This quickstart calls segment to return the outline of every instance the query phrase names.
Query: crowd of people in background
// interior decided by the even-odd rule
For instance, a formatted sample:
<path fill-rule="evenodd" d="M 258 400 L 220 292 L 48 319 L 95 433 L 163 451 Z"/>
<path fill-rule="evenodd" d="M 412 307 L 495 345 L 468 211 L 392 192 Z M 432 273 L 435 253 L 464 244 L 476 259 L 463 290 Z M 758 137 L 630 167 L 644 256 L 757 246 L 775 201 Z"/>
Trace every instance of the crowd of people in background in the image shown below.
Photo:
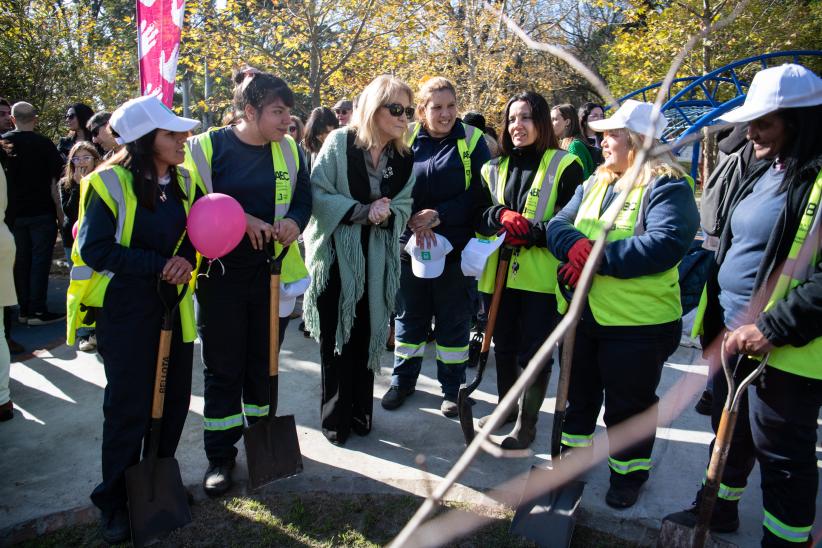
<path fill-rule="evenodd" d="M 47 309 L 48 278 L 57 232 L 72 270 L 66 339 L 103 356 L 107 380 L 101 482 L 93 492 L 105 540 L 116 543 L 129 535 L 123 471 L 138 460 L 148 420 L 159 325 L 165 302 L 157 283 L 183 295 L 173 337 L 161 457 L 175 454 L 190 395 L 193 340 L 199 335 L 205 369 L 204 447 L 208 462 L 202 488 L 213 497 L 229 490 L 242 429 L 268 414 L 270 259 L 283 251 L 282 289 L 304 295 L 302 331 L 319 342 L 322 377 L 321 432 L 335 446 L 372 431 L 374 378 L 388 343 L 394 355 L 391 385 L 380 405 L 392 412 L 413 396 L 428 344 L 433 343 L 444 417 L 458 415 L 457 391 L 466 380 L 471 332 L 482 330 L 496 292 L 494 344 L 498 395 L 501 400 L 564 314 L 607 216 L 617 214 L 576 331 L 567 414 L 561 436 L 563 454 L 591 445 L 601 407 L 607 429 L 653 407 L 664 361 L 679 345 L 683 312 L 679 267 L 701 227 L 694 182 L 673 156 L 663 152 L 637 164 L 644 138 L 660 140 L 668 122 L 648 103 L 628 100 L 610 112 L 596 103 L 553 105 L 533 90 L 517 93 L 506 104 L 498 134 L 477 111 L 460 114 L 459 91 L 446 77 L 429 78 L 416 91 L 395 76 L 378 76 L 355 98 L 312 110 L 305 122 L 295 114 L 293 90 L 279 77 L 248 67 L 236 73 L 233 106 L 226 125 L 192 136 L 198 122 L 174 115 L 153 96 L 131 100 L 109 115 L 77 102 L 66 110 L 67 135 L 56 145 L 35 131 L 38 116 L 32 104 L 0 100 L 2 138 L 0 192 L 6 222 L 0 228 L 0 305 L 5 307 L 4 335 L 13 353 L 22 350 L 11 337 L 15 303 L 18 322 L 34 326 L 62 320 L 66 315 Z M 822 400 L 818 206 L 822 195 L 820 119 L 822 79 L 796 64 L 763 70 L 754 79 L 744 106 L 723 118 L 742 125 L 752 146 L 746 161 L 722 172 L 735 181 L 727 196 L 724 227 L 706 229 L 715 253 L 699 315 L 707 357 L 716 369 L 718 351 L 734 357 L 741 372 L 770 352 L 767 380 L 750 391 L 750 420 L 742 420 L 712 528 L 729 532 L 739 527 L 737 506 L 755 458 L 762 465 L 764 501 L 763 546 L 786 546 L 807 541 L 814 517 L 816 420 Z M 198 263 L 185 229 L 187 213 L 197 199 L 214 191 L 232 196 L 246 212 L 246 236 L 221 260 L 224 267 L 187 288 Z M 651 474 L 654 436 L 609 454 L 610 485 L 604 501 L 615 509 L 632 507 Z M 531 447 L 553 366 L 549 359 L 503 424 L 514 424 L 500 443 L 506 450 Z M 0 354 L 0 421 L 14 416 L 8 392 L 8 353 Z M 717 426 L 724 389 L 714 383 L 713 426 Z M 281 309 L 278 336 L 282 342 L 291 314 Z M 620 192 L 628 192 L 624 208 L 611 212 Z M 786 260 L 797 268 L 775 276 Z M 13 262 L 13 285 L 4 282 Z M 9 233 L 17 250 L 12 262 Z"/>

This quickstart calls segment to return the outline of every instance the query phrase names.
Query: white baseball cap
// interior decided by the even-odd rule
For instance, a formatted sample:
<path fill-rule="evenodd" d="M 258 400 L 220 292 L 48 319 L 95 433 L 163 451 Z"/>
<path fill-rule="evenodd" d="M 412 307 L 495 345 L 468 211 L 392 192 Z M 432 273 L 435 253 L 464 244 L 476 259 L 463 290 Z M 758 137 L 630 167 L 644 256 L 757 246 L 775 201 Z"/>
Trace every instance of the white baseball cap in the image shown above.
<path fill-rule="evenodd" d="M 309 275 L 303 278 L 287 284 L 280 282 L 279 316 L 282 318 L 289 316 L 293 311 L 295 307 L 297 297 L 304 294 L 310 284 L 311 279 Z"/>
<path fill-rule="evenodd" d="M 435 278 L 441 275 L 444 269 L 446 255 L 453 249 L 452 244 L 444 237 L 436 233 L 437 245 L 424 249 L 418 246 L 416 240 L 416 235 L 412 235 L 405 247 L 406 252 L 411 256 L 412 271 L 416 277 L 428 279 Z"/>
<path fill-rule="evenodd" d="M 505 237 L 505 232 L 495 239 L 485 238 L 472 238 L 463 250 L 461 258 L 461 267 L 462 271 L 465 276 L 472 276 L 478 279 L 481 277 L 486 265 L 488 258 L 503 244 Z"/>
<path fill-rule="evenodd" d="M 661 112 L 658 116 L 654 125 L 650 124 L 654 107 L 651 103 L 637 101 L 630 98 L 622 103 L 613 115 L 606 119 L 588 122 L 588 126 L 596 132 L 626 128 L 636 133 L 644 135 L 651 133 L 658 140 L 661 136 L 669 122 Z"/>
<path fill-rule="evenodd" d="M 116 138 L 117 143 L 122 145 L 134 141 L 156 129 L 164 129 L 169 131 L 182 132 L 191 131 L 200 125 L 199 121 L 178 116 L 155 96 L 149 95 L 129 100 L 119 107 L 112 113 L 109 124 L 120 137 Z"/>
<path fill-rule="evenodd" d="M 743 105 L 719 117 L 720 120 L 731 123 L 749 122 L 781 109 L 807 107 L 822 104 L 822 79 L 811 71 L 802 66 L 794 64 L 785 64 L 765 69 L 755 74 L 750 86 Z"/>

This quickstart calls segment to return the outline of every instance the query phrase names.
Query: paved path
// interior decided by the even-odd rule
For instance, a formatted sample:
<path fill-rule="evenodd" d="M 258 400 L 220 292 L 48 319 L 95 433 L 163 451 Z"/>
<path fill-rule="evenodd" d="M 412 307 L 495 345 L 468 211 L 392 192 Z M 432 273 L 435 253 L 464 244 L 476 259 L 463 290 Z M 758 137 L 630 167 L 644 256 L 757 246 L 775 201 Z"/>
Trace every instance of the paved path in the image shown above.
<path fill-rule="evenodd" d="M 96 517 L 87 497 L 100 477 L 101 406 L 105 377 L 97 354 L 84 354 L 62 345 L 11 365 L 11 392 L 18 411 L 15 419 L 0 426 L 0 543 Z M 464 449 L 458 421 L 442 417 L 438 410 L 441 401 L 430 347 L 416 393 L 399 411 L 387 412 L 378 404 L 390 381 L 391 354 L 386 352 L 382 361 L 384 375 L 376 379 L 374 431 L 367 438 L 352 437 L 344 448 L 329 444 L 318 429 L 320 388 L 319 353 L 317 344 L 302 336 L 292 321 L 282 351 L 279 414 L 295 414 L 305 467 L 302 475 L 275 483 L 267 489 L 291 491 L 312 490 L 336 492 L 406 492 L 424 496 L 432 481 L 444 476 Z M 655 467 L 637 505 L 627 511 L 614 511 L 603 504 L 609 474 L 603 462 L 589 472 L 580 515 L 583 524 L 646 544 L 652 541 L 662 515 L 689 506 L 703 476 L 710 436 L 707 418 L 694 414 L 690 400 L 684 413 L 667 428 L 659 429 L 654 455 Z M 528 458 L 499 460 L 484 454 L 473 463 L 451 498 L 482 502 L 482 492 L 527 471 L 532 463 L 545 463 L 554 401 L 550 396 L 542 407 L 535 455 Z M 198 345 L 195 351 L 193 394 L 188 418 L 177 455 L 186 485 L 198 486 L 207 463 L 202 448 L 203 377 Z M 761 516 L 758 471 L 754 472 L 747 495 L 741 503 L 742 527 L 738 533 L 727 537 L 740 546 L 758 546 Z M 664 369 L 660 394 L 684 375 L 705 376 L 707 368 L 699 362 L 695 349 L 679 348 Z M 477 417 L 490 413 L 496 400 L 492 357 L 485 380 L 474 396 L 478 401 L 473 413 Z M 242 448 L 236 478 L 246 478 Z M 519 487 L 504 496 L 509 503 L 518 500 Z M 425 472 L 414 462 L 418 454 L 425 454 Z M 554 396 L 557 375 L 554 371 L 549 395 Z M 245 484 L 241 481 L 234 492 L 243 493 Z"/>

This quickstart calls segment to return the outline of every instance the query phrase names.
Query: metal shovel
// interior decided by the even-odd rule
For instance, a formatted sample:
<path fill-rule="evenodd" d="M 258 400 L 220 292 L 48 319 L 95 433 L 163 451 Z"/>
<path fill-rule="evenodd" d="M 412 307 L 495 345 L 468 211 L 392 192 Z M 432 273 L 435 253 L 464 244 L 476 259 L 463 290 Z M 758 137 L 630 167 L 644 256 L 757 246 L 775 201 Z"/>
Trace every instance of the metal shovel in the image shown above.
<path fill-rule="evenodd" d="M 287 254 L 289 247 L 284 247 L 283 251 L 275 257 L 272 249 L 270 261 L 270 293 L 269 350 L 270 400 L 268 414 L 246 429 L 243 434 L 249 477 L 249 488 L 253 490 L 279 479 L 300 473 L 303 469 L 303 464 L 297 434 L 294 415 L 276 416 L 278 401 L 279 339 L 279 319 L 280 277 L 283 258 Z"/>
<path fill-rule="evenodd" d="M 763 371 L 769 359 L 769 353 L 764 356 L 757 367 L 736 386 L 733 372 L 727 362 L 724 350 L 726 334 L 720 352 L 722 368 L 728 384 L 728 393 L 719 423 L 704 485 L 701 493 L 698 518 L 687 523 L 674 521 L 667 518 L 663 521 L 657 543 L 657 547 L 692 548 L 701 548 L 708 546 L 719 548 L 736 546 L 735 544 L 713 537 L 709 534 L 710 522 L 730 448 L 733 433 L 738 416 L 740 401 L 748 387 Z"/>
<path fill-rule="evenodd" d="M 173 324 L 176 308 L 186 293 L 187 285 L 183 285 L 182 290 L 176 293 L 176 287 L 159 280 L 158 290 L 165 309 L 162 321 L 156 367 L 147 455 L 142 461 L 126 470 L 125 475 L 132 539 L 134 546 L 142 546 L 152 539 L 170 532 L 189 523 L 192 519 L 187 494 L 182 482 L 178 463 L 174 457 L 158 457 L 160 434 L 161 430 Z M 175 297 L 167 299 L 166 294 L 175 290 Z"/>
<path fill-rule="evenodd" d="M 540 486 L 544 484 L 543 478 L 554 471 L 532 465 L 527 479 L 525 489 L 512 521 L 511 532 L 533 540 L 538 546 L 553 547 L 566 547 L 570 545 L 576 520 L 575 514 L 583 493 L 585 482 L 576 479 L 557 488 L 544 493 Z M 576 329 L 570 329 L 565 337 L 562 347 L 562 353 L 552 429 L 551 446 L 552 462 L 560 457 L 562 430 L 566 413 Z M 570 295 L 566 295 L 566 300 L 571 301 Z"/>
<path fill-rule="evenodd" d="M 496 274 L 494 292 L 492 298 L 485 330 L 480 351 L 477 357 L 478 365 L 476 376 L 471 383 L 463 386 L 459 389 L 458 398 L 459 421 L 465 438 L 466 445 L 470 444 L 475 435 L 471 402 L 469 398 L 470 394 L 478 387 L 481 382 L 487 362 L 500 303 L 507 276 L 508 267 L 513 249 L 505 245 L 500 252 L 499 261 Z M 476 366 L 469 362 L 468 367 Z"/>

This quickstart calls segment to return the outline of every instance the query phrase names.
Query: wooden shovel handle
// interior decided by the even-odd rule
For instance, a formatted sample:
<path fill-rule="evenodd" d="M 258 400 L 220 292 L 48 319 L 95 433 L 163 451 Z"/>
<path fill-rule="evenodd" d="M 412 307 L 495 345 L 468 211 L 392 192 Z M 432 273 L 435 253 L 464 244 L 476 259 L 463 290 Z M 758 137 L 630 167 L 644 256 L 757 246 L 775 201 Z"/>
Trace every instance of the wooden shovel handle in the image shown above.
<path fill-rule="evenodd" d="M 495 285 L 488 313 L 486 326 L 481 349 L 481 353 L 489 353 L 498 312 L 504 287 L 507 279 L 507 273 L 512 251 L 511 247 L 505 246 L 500 253 L 500 257 L 495 278 Z"/>
<path fill-rule="evenodd" d="M 160 337 L 157 356 L 153 397 L 152 404 L 152 419 L 161 419 L 163 415 L 164 401 L 169 362 L 172 332 L 171 330 L 162 329 L 160 333 Z"/>

